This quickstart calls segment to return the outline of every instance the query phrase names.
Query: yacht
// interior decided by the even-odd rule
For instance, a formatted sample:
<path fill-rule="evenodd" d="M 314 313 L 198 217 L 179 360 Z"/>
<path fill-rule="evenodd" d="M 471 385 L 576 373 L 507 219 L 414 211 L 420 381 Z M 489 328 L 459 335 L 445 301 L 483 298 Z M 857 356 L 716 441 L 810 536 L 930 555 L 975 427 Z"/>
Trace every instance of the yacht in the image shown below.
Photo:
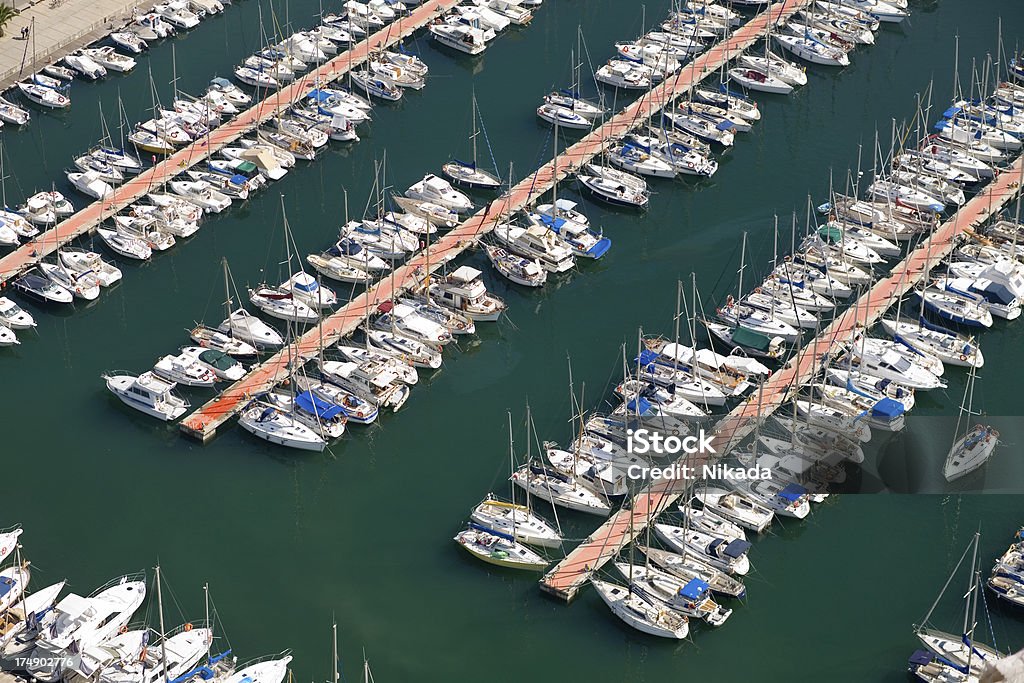
<path fill-rule="evenodd" d="M 511 253 L 500 247 L 491 245 L 484 245 L 485 252 L 489 260 L 499 274 L 520 285 L 531 287 L 539 287 L 544 285 L 547 279 L 547 272 L 536 259 L 527 258 Z"/>
<path fill-rule="evenodd" d="M 497 500 L 490 494 L 471 511 L 471 520 L 486 527 L 512 536 L 519 542 L 542 547 L 557 548 L 563 543 L 561 536 L 556 529 L 526 506 Z"/>
<path fill-rule="evenodd" d="M 72 594 L 67 595 L 53 607 L 53 619 L 48 631 L 39 634 L 34 648 L 28 656 L 27 672 L 37 680 L 46 683 L 54 683 L 60 680 L 64 671 L 65 655 L 73 648 L 80 652 L 98 645 L 120 631 L 128 622 L 144 600 L 146 593 L 146 583 L 143 576 L 126 576 L 110 582 L 87 598 Z"/>
<path fill-rule="evenodd" d="M 12 330 L 31 329 L 37 325 L 32 315 L 20 307 L 13 301 L 6 297 L 0 296 L 0 324 Z"/>
<path fill-rule="evenodd" d="M 486 48 L 486 38 L 483 30 L 464 24 L 452 24 L 441 22 L 428 25 L 428 29 L 434 40 L 443 45 L 471 55 L 480 55 Z"/>
<path fill-rule="evenodd" d="M 71 291 L 53 281 L 41 272 L 39 268 L 31 268 L 12 281 L 11 285 L 13 289 L 41 303 L 48 304 L 72 304 L 74 296 Z"/>
<path fill-rule="evenodd" d="M 668 608 L 662 603 L 642 592 L 613 583 L 591 578 L 591 583 L 601 598 L 617 617 L 635 629 L 650 635 L 677 640 L 685 639 L 690 631 L 686 617 Z"/>
<path fill-rule="evenodd" d="M 100 291 L 100 280 L 90 272 L 76 272 L 69 269 L 60 264 L 55 264 L 42 262 L 37 266 L 51 282 L 71 292 L 75 297 L 90 301 L 98 298 Z"/>
<path fill-rule="evenodd" d="M 535 259 L 545 271 L 553 273 L 562 273 L 570 270 L 576 265 L 571 249 L 555 232 L 536 225 L 524 227 L 509 223 L 500 223 L 494 229 L 493 233 L 496 239 L 509 249 L 527 258 Z"/>
<path fill-rule="evenodd" d="M 163 380 L 149 371 L 137 376 L 127 374 L 103 375 L 107 388 L 125 404 L 148 415 L 167 421 L 177 420 L 190 408 L 188 402 L 174 394 L 175 383 Z"/>
<path fill-rule="evenodd" d="M 148 260 L 152 255 L 152 249 L 144 240 L 126 234 L 118 230 L 101 227 L 97 229 L 97 233 L 106 245 L 117 254 L 127 258 L 138 260 Z"/>
<path fill-rule="evenodd" d="M 199 346 L 186 346 L 181 348 L 179 358 L 186 362 L 190 362 L 208 370 L 214 374 L 218 379 L 233 382 L 241 379 L 246 373 L 245 367 L 226 352 Z"/>
<path fill-rule="evenodd" d="M 210 369 L 189 355 L 181 354 L 177 355 L 167 355 L 157 360 L 152 370 L 153 374 L 172 383 L 193 387 L 213 387 L 217 379 L 217 375 Z"/>
<path fill-rule="evenodd" d="M 473 205 L 470 199 L 464 194 L 454 189 L 447 181 L 432 174 L 428 174 L 420 181 L 413 185 L 405 192 L 405 196 L 411 199 L 434 203 L 457 212 L 467 212 L 473 209 Z"/>
<path fill-rule="evenodd" d="M 397 375 L 384 364 L 376 361 L 366 361 L 359 363 L 344 361 L 321 361 L 321 372 L 327 380 L 382 408 L 389 408 L 396 413 L 404 404 L 410 396 L 410 387 L 399 380 Z"/>

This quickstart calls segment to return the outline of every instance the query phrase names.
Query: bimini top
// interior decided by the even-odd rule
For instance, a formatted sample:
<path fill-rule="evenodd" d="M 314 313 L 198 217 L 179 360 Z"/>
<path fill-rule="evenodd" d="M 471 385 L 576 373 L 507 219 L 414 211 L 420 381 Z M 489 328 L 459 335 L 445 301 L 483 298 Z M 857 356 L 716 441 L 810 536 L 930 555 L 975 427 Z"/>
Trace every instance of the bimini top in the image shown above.
<path fill-rule="evenodd" d="M 797 503 L 803 496 L 807 494 L 807 489 L 800 485 L 792 482 L 776 494 L 781 498 L 791 503 Z"/>
<path fill-rule="evenodd" d="M 724 550 L 725 555 L 735 559 L 740 557 L 749 550 L 752 544 L 746 540 L 736 540 L 730 541 Z"/>
<path fill-rule="evenodd" d="M 449 279 L 456 282 L 467 283 L 471 282 L 482 275 L 481 271 L 466 265 L 463 265 L 458 268 L 449 275 Z"/>
<path fill-rule="evenodd" d="M 701 598 L 709 588 L 709 584 L 701 579 L 695 578 L 689 581 L 685 586 L 680 589 L 679 594 L 690 600 L 696 600 Z"/>

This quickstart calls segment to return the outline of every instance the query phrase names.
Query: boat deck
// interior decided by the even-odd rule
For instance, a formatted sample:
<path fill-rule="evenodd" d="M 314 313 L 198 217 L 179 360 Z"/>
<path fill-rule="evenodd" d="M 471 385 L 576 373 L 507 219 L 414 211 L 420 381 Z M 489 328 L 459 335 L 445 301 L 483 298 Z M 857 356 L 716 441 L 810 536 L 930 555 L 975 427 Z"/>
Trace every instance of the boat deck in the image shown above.
<path fill-rule="evenodd" d="M 289 357 L 298 362 L 313 359 L 320 349 L 355 331 L 383 302 L 408 290 L 425 276 L 427 267 L 432 272 L 473 246 L 504 217 L 529 205 L 578 168 L 600 154 L 620 136 L 626 133 L 699 84 L 701 80 L 755 43 L 764 33 L 767 22 L 784 19 L 811 1 L 797 0 L 772 6 L 770 13 L 761 13 L 736 30 L 728 40 L 717 43 L 671 78 L 667 79 L 571 146 L 549 162 L 430 246 L 429 257 L 425 250 L 413 256 L 410 260 L 307 332 L 292 345 L 270 358 L 232 386 L 184 419 L 180 426 L 183 433 L 206 442 L 213 437 L 218 427 L 239 412 L 251 397 L 269 389 L 286 376 Z"/>
<path fill-rule="evenodd" d="M 818 359 L 839 344 L 849 340 L 859 326 L 870 328 L 905 294 L 954 249 L 958 236 L 977 227 L 1012 201 L 1020 191 L 1024 160 L 1022 156 L 938 228 L 930 240 L 920 246 L 892 269 L 889 275 L 880 281 L 840 315 L 812 341 L 804 344 L 793 359 L 764 382 L 759 390 L 721 419 L 715 427 L 712 442 L 716 453 L 724 454 L 753 431 L 758 423 L 786 402 L 795 390 L 811 379 L 820 366 Z M 682 495 L 687 482 L 660 482 L 649 486 L 634 497 L 630 506 L 616 513 L 545 575 L 539 582 L 542 590 L 567 602 L 571 601 L 596 571 L 641 533 L 648 524 Z M 695 468 L 698 473 L 709 461 L 708 454 L 693 454 L 678 462 Z"/>
<path fill-rule="evenodd" d="M 74 239 L 92 231 L 105 220 L 194 165 L 281 113 L 316 87 L 334 81 L 365 61 L 373 50 L 394 45 L 429 23 L 440 14 L 451 10 L 461 0 L 427 0 L 409 15 L 402 17 L 382 29 L 276 92 L 271 94 L 215 129 L 209 135 L 186 146 L 116 188 L 109 199 L 94 202 L 0 259 L 0 286 Z"/>

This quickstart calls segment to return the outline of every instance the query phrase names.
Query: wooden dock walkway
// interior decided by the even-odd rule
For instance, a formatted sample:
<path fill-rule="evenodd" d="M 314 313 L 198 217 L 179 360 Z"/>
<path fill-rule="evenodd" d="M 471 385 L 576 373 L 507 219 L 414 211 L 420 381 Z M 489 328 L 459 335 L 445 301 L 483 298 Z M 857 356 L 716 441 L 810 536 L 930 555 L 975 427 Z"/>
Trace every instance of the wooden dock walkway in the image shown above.
<path fill-rule="evenodd" d="M 860 326 L 869 329 L 904 295 L 955 248 L 958 236 L 977 227 L 1012 201 L 1020 191 L 1024 160 L 1021 156 L 935 231 L 931 239 L 912 252 L 818 335 L 816 339 L 802 346 L 791 361 L 764 382 L 760 391 L 753 393 L 715 425 L 712 443 L 718 458 L 727 453 L 755 429 L 758 423 L 786 402 L 797 389 L 811 379 L 820 368 L 820 358 L 851 338 Z M 628 509 L 619 510 L 544 576 L 539 583 L 542 590 L 567 602 L 571 601 L 596 571 L 642 533 L 647 525 L 676 501 L 691 482 L 661 481 L 650 485 L 634 497 Z M 709 460 L 708 454 L 695 454 L 678 462 L 700 470 Z"/>
<path fill-rule="evenodd" d="M 744 51 L 764 35 L 768 21 L 778 22 L 808 4 L 811 0 L 796 0 L 771 6 L 770 12 L 762 12 L 734 32 L 730 38 L 716 44 L 689 64 L 565 150 L 554 160 L 549 162 L 430 246 L 430 253 L 420 252 L 307 332 L 288 348 L 280 351 L 216 397 L 182 420 L 180 427 L 183 433 L 205 442 L 213 438 L 218 427 L 236 415 L 252 397 L 273 387 L 287 375 L 289 359 L 296 365 L 314 358 L 321 349 L 352 333 L 386 301 L 400 295 L 420 282 L 428 269 L 432 272 L 473 246 L 503 218 L 529 205 L 585 163 L 604 152 L 606 147 L 697 85 L 705 77 Z"/>
<path fill-rule="evenodd" d="M 199 162 L 281 113 L 316 87 L 330 83 L 365 61 L 374 50 L 393 45 L 429 23 L 440 14 L 450 10 L 462 0 L 428 0 L 407 16 L 402 17 L 289 84 L 263 99 L 215 129 L 207 136 L 188 145 L 116 188 L 109 199 L 94 202 L 0 259 L 0 286 L 69 242 L 93 230 L 105 220 Z"/>

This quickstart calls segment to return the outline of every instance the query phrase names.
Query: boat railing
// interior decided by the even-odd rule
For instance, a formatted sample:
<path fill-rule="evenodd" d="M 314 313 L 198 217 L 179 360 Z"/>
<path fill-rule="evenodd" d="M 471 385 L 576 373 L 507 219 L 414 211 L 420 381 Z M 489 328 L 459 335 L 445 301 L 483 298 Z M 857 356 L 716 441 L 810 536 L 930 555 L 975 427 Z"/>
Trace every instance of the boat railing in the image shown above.
<path fill-rule="evenodd" d="M 184 632 L 190 631 L 194 629 L 210 628 L 211 622 L 201 618 L 200 620 L 188 621 L 166 632 L 164 637 L 169 638 Z"/>
<path fill-rule="evenodd" d="M 146 582 L 146 573 L 144 569 L 139 571 L 116 577 L 110 580 L 93 591 L 89 597 L 94 597 L 103 591 L 119 584 L 139 581 Z"/>
<path fill-rule="evenodd" d="M 236 671 L 265 662 L 280 659 L 291 655 L 291 649 L 287 649 L 275 654 L 264 655 L 237 665 L 236 666 Z"/>
<path fill-rule="evenodd" d="M 22 528 L 20 523 L 18 523 L 6 528 L 0 528 L 0 534 L 12 533 Z"/>

